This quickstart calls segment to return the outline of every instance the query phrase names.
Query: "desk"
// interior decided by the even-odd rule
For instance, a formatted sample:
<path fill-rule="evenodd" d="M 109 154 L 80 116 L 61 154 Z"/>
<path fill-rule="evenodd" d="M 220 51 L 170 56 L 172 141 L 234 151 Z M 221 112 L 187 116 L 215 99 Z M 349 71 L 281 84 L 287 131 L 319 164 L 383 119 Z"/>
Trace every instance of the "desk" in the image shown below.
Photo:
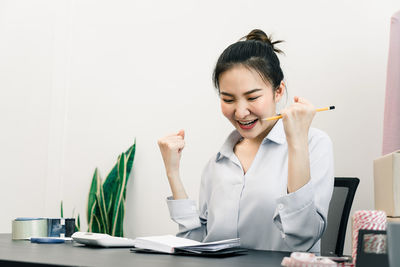
<path fill-rule="evenodd" d="M 42 244 L 30 243 L 30 241 L 13 241 L 10 234 L 0 234 L 0 266 L 25 266 L 29 265 L 40 266 L 52 265 L 73 266 L 104 266 L 121 267 L 125 266 L 152 267 L 158 266 L 173 267 L 185 266 L 192 267 L 203 266 L 210 267 L 214 266 L 223 267 L 248 267 L 252 266 L 275 267 L 279 266 L 284 256 L 288 256 L 289 252 L 281 252 L 250 250 L 246 255 L 223 258 L 209 258 L 190 256 L 180 256 L 153 254 L 135 253 L 131 252 L 126 248 L 94 248 L 82 246 L 79 244 L 70 242 L 59 244 Z"/>

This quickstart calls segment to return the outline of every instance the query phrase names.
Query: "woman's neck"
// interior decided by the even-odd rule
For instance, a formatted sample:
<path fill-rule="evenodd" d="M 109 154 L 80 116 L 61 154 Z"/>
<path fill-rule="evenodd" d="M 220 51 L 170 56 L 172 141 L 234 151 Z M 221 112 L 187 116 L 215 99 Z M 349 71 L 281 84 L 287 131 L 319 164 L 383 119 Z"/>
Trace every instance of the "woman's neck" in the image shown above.
<path fill-rule="evenodd" d="M 276 122 L 274 124 L 270 124 L 272 125 L 266 129 L 266 130 L 256 137 L 254 138 L 242 138 L 239 142 L 245 145 L 255 146 L 259 146 L 272 129 L 275 126 Z"/>

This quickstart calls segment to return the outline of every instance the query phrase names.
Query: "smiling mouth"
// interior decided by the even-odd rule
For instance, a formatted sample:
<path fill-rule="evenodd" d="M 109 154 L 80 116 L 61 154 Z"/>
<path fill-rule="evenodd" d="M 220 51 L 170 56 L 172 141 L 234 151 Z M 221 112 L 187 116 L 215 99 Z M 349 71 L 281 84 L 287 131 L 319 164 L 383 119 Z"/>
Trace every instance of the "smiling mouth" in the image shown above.
<path fill-rule="evenodd" d="M 243 130 L 250 130 L 257 124 L 258 120 L 259 119 L 254 119 L 256 120 L 246 121 L 236 121 L 238 122 L 238 126 Z"/>
<path fill-rule="evenodd" d="M 240 125 L 247 126 L 249 126 L 253 124 L 257 121 L 259 120 L 257 119 L 253 120 L 244 122 L 242 121 L 237 121 Z"/>

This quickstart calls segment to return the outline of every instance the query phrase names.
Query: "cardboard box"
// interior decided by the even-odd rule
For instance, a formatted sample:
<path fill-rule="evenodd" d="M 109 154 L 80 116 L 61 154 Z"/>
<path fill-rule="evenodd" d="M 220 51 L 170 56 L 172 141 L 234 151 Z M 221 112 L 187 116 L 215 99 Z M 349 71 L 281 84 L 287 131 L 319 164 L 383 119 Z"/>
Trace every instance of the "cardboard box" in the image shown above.
<path fill-rule="evenodd" d="M 383 156 L 374 160 L 374 175 L 375 209 L 378 210 L 382 210 L 386 212 L 387 216 L 394 217 L 400 217 L 400 150 Z"/>

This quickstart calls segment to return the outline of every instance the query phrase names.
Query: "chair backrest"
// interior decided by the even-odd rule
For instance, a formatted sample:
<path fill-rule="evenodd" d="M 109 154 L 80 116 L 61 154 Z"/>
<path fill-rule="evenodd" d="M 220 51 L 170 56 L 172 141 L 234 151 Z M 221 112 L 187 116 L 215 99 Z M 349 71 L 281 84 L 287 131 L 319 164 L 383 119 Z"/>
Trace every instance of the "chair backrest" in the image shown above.
<path fill-rule="evenodd" d="M 335 177 L 333 194 L 330 203 L 328 213 L 328 222 L 326 230 L 321 239 L 321 255 L 326 256 L 342 256 L 344 246 L 346 230 L 349 216 L 355 193 L 359 183 L 359 179 L 355 178 Z"/>

